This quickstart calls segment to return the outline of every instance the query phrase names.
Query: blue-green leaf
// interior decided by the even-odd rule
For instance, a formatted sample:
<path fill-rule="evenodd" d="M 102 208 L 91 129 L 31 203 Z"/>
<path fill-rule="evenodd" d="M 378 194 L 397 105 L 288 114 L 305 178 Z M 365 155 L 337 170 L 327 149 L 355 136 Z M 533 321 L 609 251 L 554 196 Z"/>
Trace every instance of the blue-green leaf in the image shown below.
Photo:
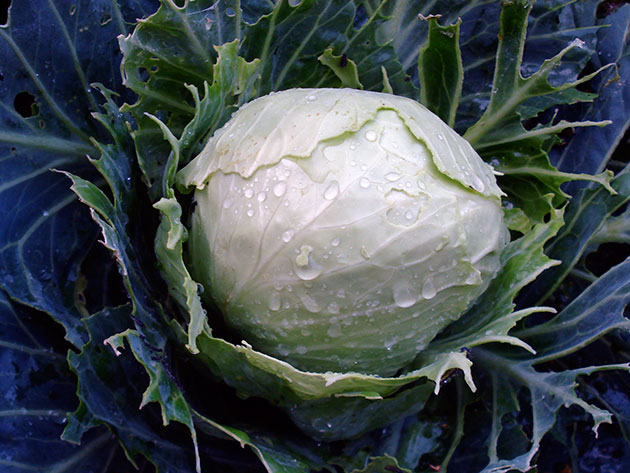
<path fill-rule="evenodd" d="M 119 448 L 115 439 L 106 429 L 100 428 L 85 436 L 81 446 L 65 442 L 61 438 L 67 416 L 75 407 L 77 403 L 75 378 L 68 368 L 65 352 L 70 346 L 63 342 L 63 329 L 45 314 L 11 302 L 4 292 L 0 292 L 0 357 L 3 366 L 0 388 L 3 395 L 0 399 L 0 469 L 7 473 L 22 473 L 37 471 L 68 473 L 110 467 L 114 469 L 128 466 L 127 462 L 117 454 Z"/>

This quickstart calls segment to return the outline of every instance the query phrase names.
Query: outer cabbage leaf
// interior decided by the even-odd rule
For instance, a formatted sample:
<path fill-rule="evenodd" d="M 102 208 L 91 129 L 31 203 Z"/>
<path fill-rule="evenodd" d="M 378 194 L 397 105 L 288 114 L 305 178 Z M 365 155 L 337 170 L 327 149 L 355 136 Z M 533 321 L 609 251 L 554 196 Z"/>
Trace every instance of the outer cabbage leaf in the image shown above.
<path fill-rule="evenodd" d="M 552 162 L 560 169 L 567 172 L 581 172 L 594 173 L 601 172 L 608 164 L 616 147 L 621 143 L 629 125 L 630 84 L 627 78 L 630 73 L 630 47 L 627 40 L 627 30 L 630 19 L 630 5 L 620 5 L 619 9 L 598 19 L 593 11 L 585 12 L 582 18 L 601 26 L 597 31 L 596 41 L 594 45 L 596 52 L 592 59 L 594 69 L 614 62 L 615 66 L 588 83 L 597 97 L 570 113 L 595 121 L 606 119 L 613 123 L 603 128 L 592 128 L 576 129 L 575 134 L 565 146 L 551 151 Z M 575 193 L 576 182 L 567 186 L 568 192 Z"/>
<path fill-rule="evenodd" d="M 4 293 L 0 293 L 0 318 L 2 329 L 0 336 L 0 356 L 2 360 L 2 391 L 0 433 L 2 448 L 0 464 L 3 471 L 9 473 L 20 473 L 28 471 L 56 471 L 62 473 L 86 469 L 111 468 L 124 468 L 128 465 L 121 453 L 117 442 L 106 429 L 100 428 L 85 436 L 81 446 L 68 443 L 60 438 L 69 413 L 76 407 L 77 399 L 75 394 L 76 384 L 74 377 L 68 368 L 65 353 L 69 345 L 63 341 L 63 329 L 45 314 L 10 301 Z M 47 449 L 41 449 L 42 444 L 48 445 Z"/>
<path fill-rule="evenodd" d="M 124 108 L 133 115 L 136 125 L 133 135 L 140 165 L 151 190 L 151 198 L 155 201 L 161 197 L 160 179 L 167 164 L 170 149 L 160 138 L 162 131 L 155 121 L 146 116 L 145 112 L 157 117 L 179 136 L 186 125 L 194 116 L 196 104 L 184 98 L 189 96 L 187 84 L 203 90 L 205 81 L 210 84 L 215 80 L 213 68 L 218 58 L 216 49 L 204 45 L 222 46 L 227 43 L 233 43 L 245 61 L 253 66 L 249 73 L 256 78 L 252 87 L 224 96 L 225 108 L 205 122 L 205 130 L 199 129 L 199 139 L 208 136 L 225 122 L 235 108 L 261 94 L 293 87 L 338 85 L 339 81 L 333 71 L 317 60 L 328 48 L 341 57 L 355 61 L 362 84 L 367 87 L 380 86 L 383 79 L 382 67 L 386 72 L 387 79 L 397 94 L 415 95 L 413 86 L 406 80 L 391 45 L 379 43 L 375 36 L 380 20 L 376 17 L 367 20 L 359 27 L 354 26 L 356 8 L 353 2 L 339 0 L 329 4 L 320 2 L 304 1 L 294 5 L 284 0 L 274 6 L 264 2 L 216 2 L 208 0 L 189 0 L 179 7 L 174 1 L 165 1 L 155 14 L 141 22 L 131 35 L 119 39 L 123 56 L 124 84 L 138 94 L 138 101 Z M 200 150 L 200 142 L 196 139 L 189 141 L 190 152 L 182 154 L 182 163 Z"/>
<path fill-rule="evenodd" d="M 439 26 L 438 21 L 439 16 L 428 17 L 429 29 L 427 43 L 420 51 L 418 61 L 418 72 L 419 80 L 422 85 L 420 97 L 420 101 L 451 127 L 453 128 L 461 95 L 463 80 L 463 69 L 459 44 L 461 19 L 449 26 Z"/>
<path fill-rule="evenodd" d="M 626 170 L 618 175 L 611 183 L 617 194 L 610 194 L 607 190 L 600 187 L 580 190 L 567 206 L 566 224 L 560 231 L 558 236 L 547 246 L 547 254 L 561 262 L 558 266 L 546 272 L 529 287 L 524 292 L 520 297 L 521 303 L 544 301 L 556 290 L 578 263 L 593 242 L 597 239 L 597 235 L 605 225 L 617 226 L 621 222 L 620 229 L 622 233 L 627 226 L 627 220 L 620 216 L 613 220 L 610 215 L 627 202 L 630 197 L 630 173 Z M 607 238 L 603 241 L 615 241 L 615 236 Z"/>
<path fill-rule="evenodd" d="M 557 208 L 564 201 L 565 195 L 560 189 L 561 183 L 578 178 L 593 180 L 609 188 L 610 173 L 598 176 L 582 175 L 568 175 L 557 171 L 550 165 L 547 155 L 548 148 L 555 140 L 555 135 L 568 127 L 582 126 L 605 125 L 610 122 L 581 122 L 571 123 L 563 121 L 556 124 L 540 125 L 527 131 L 521 123 L 523 116 L 518 107 L 530 98 L 569 91 L 597 75 L 603 68 L 578 79 L 555 86 L 550 83 L 550 73 L 566 54 L 577 47 L 583 47 L 583 41 L 575 40 L 541 65 L 539 69 L 525 78 L 522 74 L 522 62 L 528 15 L 531 2 L 504 3 L 501 15 L 501 25 L 492 92 L 488 106 L 481 117 L 464 135 L 485 159 L 489 160 L 505 176 L 500 184 L 513 202 L 527 214 L 532 222 L 539 222 L 550 209 L 543 196 L 549 193 L 554 195 L 551 205 Z M 572 95 L 575 101 L 588 100 L 576 90 Z"/>
<path fill-rule="evenodd" d="M 577 377 L 602 370 L 628 370 L 630 366 L 626 363 L 568 369 L 556 372 L 539 372 L 533 367 L 550 360 L 556 360 L 580 349 L 606 333 L 616 329 L 629 330 L 630 322 L 622 313 L 630 300 L 628 268 L 630 260 L 626 260 L 608 271 L 561 312 L 547 323 L 514 332 L 537 349 L 537 354 L 533 358 L 507 351 L 489 351 L 485 349 L 477 351 L 475 358 L 492 376 L 494 410 L 493 431 L 488 447 L 489 464 L 484 471 L 508 471 L 512 467 L 524 472 L 533 466 L 533 462 L 543 436 L 554 424 L 557 412 L 561 406 L 578 405 L 592 417 L 595 433 L 601 423 L 610 423 L 613 419 L 611 413 L 585 401 L 575 391 Z M 528 451 L 511 460 L 499 460 L 497 453 L 497 444 L 501 431 L 501 422 L 503 417 L 514 410 L 515 406 L 503 401 L 517 398 L 517 392 L 524 385 L 529 392 L 533 421 L 533 430 L 531 436 L 531 445 Z"/>
<path fill-rule="evenodd" d="M 67 181 L 63 176 L 49 172 L 51 168 L 64 169 L 97 178 L 84 156 L 99 154 L 90 137 L 101 136 L 104 140 L 108 135 L 88 113 L 97 110 L 100 93 L 89 84 L 97 79 L 111 88 L 122 88 L 117 73 L 120 60 L 113 46 L 115 35 L 126 31 L 125 17 L 134 19 L 153 8 L 153 1 L 131 1 L 122 7 L 110 2 L 63 1 L 40 4 L 15 1 L 11 5 L 7 24 L 0 26 L 0 55 L 4 59 L 0 71 L 0 138 L 2 158 L 0 164 L 0 284 L 14 298 L 48 313 L 66 327 L 68 339 L 78 347 L 82 344 L 84 334 L 80 322 L 81 311 L 75 307 L 78 268 L 96 236 L 88 215 L 67 187 Z M 53 43 L 49 38 L 59 38 Z"/>

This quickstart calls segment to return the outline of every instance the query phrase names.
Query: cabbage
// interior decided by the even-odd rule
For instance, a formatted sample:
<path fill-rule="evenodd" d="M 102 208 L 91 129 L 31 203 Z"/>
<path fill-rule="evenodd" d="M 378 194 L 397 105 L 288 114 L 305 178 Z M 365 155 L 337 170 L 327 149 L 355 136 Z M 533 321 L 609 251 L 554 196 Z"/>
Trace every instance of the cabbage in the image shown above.
<path fill-rule="evenodd" d="M 206 302 L 219 308 L 229 326 L 253 347 L 307 371 L 357 372 L 390 376 L 412 361 L 446 325 L 460 317 L 485 289 L 500 267 L 499 256 L 508 239 L 500 202 L 500 192 L 490 166 L 484 163 L 471 146 L 425 107 L 412 100 L 381 93 L 342 89 L 294 89 L 262 97 L 241 108 L 208 142 L 200 155 L 179 173 L 178 180 L 182 186 L 196 186 L 189 255 L 193 277 L 204 285 Z"/>

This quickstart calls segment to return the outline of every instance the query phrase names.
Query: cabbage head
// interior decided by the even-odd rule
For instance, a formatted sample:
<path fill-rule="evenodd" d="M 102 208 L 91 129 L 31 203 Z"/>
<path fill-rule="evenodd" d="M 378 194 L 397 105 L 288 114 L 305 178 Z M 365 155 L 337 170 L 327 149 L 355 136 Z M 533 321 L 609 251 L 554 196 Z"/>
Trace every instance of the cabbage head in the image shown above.
<path fill-rule="evenodd" d="M 201 154 L 177 175 L 180 186 L 195 189 L 187 258 L 193 278 L 203 285 L 205 306 L 218 308 L 229 328 L 255 350 L 307 372 L 360 373 L 385 377 L 399 373 L 424 351 L 440 331 L 457 319 L 474 303 L 500 269 L 500 254 L 509 239 L 500 202 L 501 193 L 490 166 L 484 163 L 468 143 L 421 104 L 401 96 L 347 89 L 293 89 L 264 96 L 242 107 L 208 142 Z"/>

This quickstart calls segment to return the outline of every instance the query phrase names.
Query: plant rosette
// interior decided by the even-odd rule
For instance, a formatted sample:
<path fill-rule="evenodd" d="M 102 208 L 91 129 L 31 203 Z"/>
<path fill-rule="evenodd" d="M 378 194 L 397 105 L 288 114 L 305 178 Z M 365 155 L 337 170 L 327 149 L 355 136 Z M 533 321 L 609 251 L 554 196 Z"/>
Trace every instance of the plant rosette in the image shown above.
<path fill-rule="evenodd" d="M 503 332 L 504 340 L 479 335 L 441 351 L 439 342 L 431 346 L 439 332 L 458 318 L 479 298 L 500 269 L 500 256 L 509 239 L 493 171 L 466 142 L 433 113 L 413 100 L 388 94 L 342 89 L 293 89 L 261 97 L 244 106 L 209 140 L 201 153 L 176 175 L 181 190 L 195 190 L 189 231 L 179 233 L 188 237 L 186 259 L 193 279 L 207 289 L 200 294 L 206 306 L 217 310 L 242 344 L 236 345 L 212 337 L 208 327 L 197 334 L 189 332 L 189 347 L 243 396 L 261 396 L 287 408 L 298 424 L 311 435 L 329 439 L 353 437 L 421 408 L 431 391 L 437 393 L 443 377 L 453 369 L 462 369 L 473 390 L 470 362 L 461 348 L 496 340 L 527 346 Z M 177 298 L 179 273 L 163 272 Z M 362 415 L 379 408 L 380 416 Z M 400 390 L 413 384 L 415 394 Z"/>

